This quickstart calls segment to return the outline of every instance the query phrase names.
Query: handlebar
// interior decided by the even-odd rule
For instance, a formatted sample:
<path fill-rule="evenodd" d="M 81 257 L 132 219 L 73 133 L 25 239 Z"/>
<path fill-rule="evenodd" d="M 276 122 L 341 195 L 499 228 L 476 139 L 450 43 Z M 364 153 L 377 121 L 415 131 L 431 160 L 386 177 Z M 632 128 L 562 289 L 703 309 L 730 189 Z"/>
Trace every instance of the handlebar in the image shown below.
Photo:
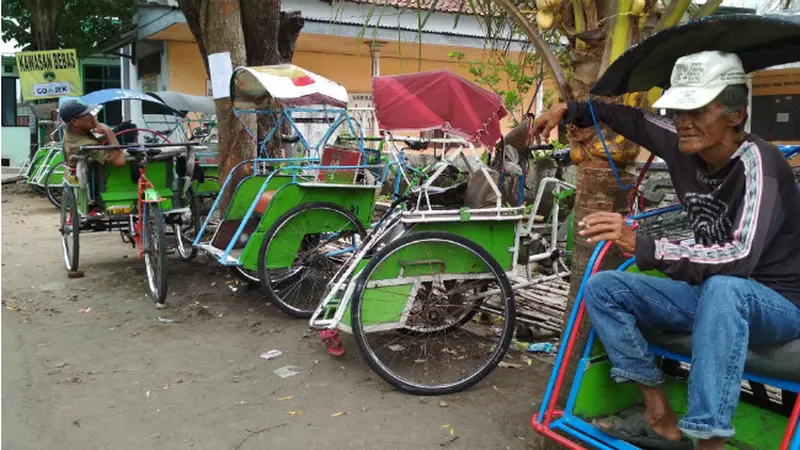
<path fill-rule="evenodd" d="M 156 149 L 136 148 L 128 148 L 127 153 L 133 156 L 137 156 L 142 154 L 146 154 L 148 156 L 155 156 L 161 153 L 163 151 L 160 149 Z"/>
<path fill-rule="evenodd" d="M 204 145 L 198 142 L 187 142 L 183 143 L 172 143 L 150 144 L 132 144 L 110 145 L 101 145 L 81 146 L 81 150 L 85 151 L 96 150 L 114 150 L 125 149 L 129 151 L 144 148 L 150 149 L 154 148 L 175 147 L 192 147 Z"/>
<path fill-rule="evenodd" d="M 538 145 L 533 145 L 528 147 L 525 149 L 526 151 L 547 150 L 551 150 L 555 147 L 554 146 L 553 144 L 536 144 Z"/>

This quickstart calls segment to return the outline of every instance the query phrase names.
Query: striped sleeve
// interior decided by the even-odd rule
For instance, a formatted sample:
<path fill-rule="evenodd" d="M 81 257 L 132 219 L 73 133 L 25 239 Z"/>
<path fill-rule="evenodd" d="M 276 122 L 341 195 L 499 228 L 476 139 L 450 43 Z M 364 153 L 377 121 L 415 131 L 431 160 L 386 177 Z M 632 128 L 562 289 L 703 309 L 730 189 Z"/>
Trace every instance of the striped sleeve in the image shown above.
<path fill-rule="evenodd" d="M 778 184 L 774 177 L 765 176 L 761 153 L 755 144 L 750 143 L 741 148 L 738 153 L 744 168 L 744 183 L 743 198 L 739 201 L 733 231 L 727 241 L 709 245 L 703 245 L 692 242 L 673 242 L 663 239 L 654 241 L 644 236 L 638 237 L 636 253 L 640 266 L 644 269 L 657 268 L 672 278 L 696 284 L 713 275 L 727 275 L 745 277 L 751 276 L 765 248 L 775 235 L 780 222 L 778 202 Z"/>

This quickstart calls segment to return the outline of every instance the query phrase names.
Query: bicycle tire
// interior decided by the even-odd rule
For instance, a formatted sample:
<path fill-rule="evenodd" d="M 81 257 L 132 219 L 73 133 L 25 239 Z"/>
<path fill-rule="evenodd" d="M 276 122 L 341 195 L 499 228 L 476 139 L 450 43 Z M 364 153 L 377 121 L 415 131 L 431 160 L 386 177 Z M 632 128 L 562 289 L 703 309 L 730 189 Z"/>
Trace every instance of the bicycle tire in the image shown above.
<path fill-rule="evenodd" d="M 160 207 L 154 203 L 146 203 L 144 207 L 142 230 L 142 236 L 144 251 L 144 258 L 149 295 L 159 306 L 164 305 L 167 292 L 167 244 L 164 217 Z"/>
<path fill-rule="evenodd" d="M 506 275 L 499 263 L 481 246 L 459 235 L 447 232 L 430 231 L 410 233 L 393 241 L 380 250 L 364 268 L 356 282 L 351 305 L 351 325 L 354 337 L 362 354 L 371 368 L 383 379 L 400 390 L 416 395 L 445 395 L 465 390 L 480 381 L 493 370 L 505 355 L 510 345 L 515 328 L 516 311 L 513 291 Z M 367 343 L 361 317 L 361 306 L 367 281 L 383 260 L 389 257 L 396 251 L 412 243 L 421 241 L 449 242 L 463 247 L 482 259 L 494 276 L 501 290 L 503 306 L 507 316 L 502 328 L 499 344 L 494 353 L 478 370 L 457 382 L 440 385 L 424 385 L 412 383 L 393 373 L 378 359 Z"/>
<path fill-rule="evenodd" d="M 279 217 L 266 234 L 259 251 L 258 268 L 259 278 L 269 300 L 272 304 L 285 313 L 294 317 L 301 318 L 310 318 L 317 306 L 324 296 L 325 290 L 320 291 L 319 297 L 315 303 L 312 298 L 309 303 L 314 305 L 308 309 L 291 304 L 279 295 L 274 286 L 266 265 L 266 256 L 275 237 L 288 223 L 304 213 L 314 210 L 325 210 L 342 216 L 354 227 L 356 232 L 362 240 L 366 235 L 366 229 L 353 213 L 336 204 L 327 202 L 311 202 L 294 207 Z M 307 293 L 308 297 L 313 294 Z"/>
<path fill-rule="evenodd" d="M 232 272 L 237 278 L 251 286 L 257 286 L 261 284 L 261 280 L 259 276 L 257 271 L 251 271 L 244 268 L 240 266 L 232 266 L 231 269 Z"/>
<path fill-rule="evenodd" d="M 61 208 L 61 200 L 55 197 L 55 192 L 63 192 L 60 185 L 50 187 L 50 178 L 53 174 L 55 170 L 61 166 L 67 167 L 62 163 L 57 164 L 50 169 L 45 177 L 44 189 L 47 197 L 50 202 L 57 208 Z"/>
<path fill-rule="evenodd" d="M 62 187 L 63 191 L 61 214 L 60 232 L 62 239 L 62 248 L 65 266 L 68 272 L 74 272 L 78 270 L 79 262 L 79 253 L 80 217 L 77 207 L 77 202 L 73 190 L 70 186 L 66 185 Z"/>
<path fill-rule="evenodd" d="M 193 188 L 189 188 L 187 195 L 191 218 L 191 227 L 193 234 L 190 240 L 183 235 L 182 223 L 179 221 L 172 224 L 174 234 L 179 257 L 183 262 L 188 262 L 194 259 L 198 253 L 198 249 L 193 246 L 194 237 L 199 233 L 201 226 L 198 201 Z"/>

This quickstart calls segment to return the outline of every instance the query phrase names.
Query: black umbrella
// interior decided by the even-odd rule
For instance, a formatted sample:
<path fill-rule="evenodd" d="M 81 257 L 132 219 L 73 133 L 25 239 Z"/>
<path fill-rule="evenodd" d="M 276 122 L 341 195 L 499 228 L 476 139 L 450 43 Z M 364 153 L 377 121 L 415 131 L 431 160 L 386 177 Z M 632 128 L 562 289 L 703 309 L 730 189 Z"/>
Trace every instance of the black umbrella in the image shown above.
<path fill-rule="evenodd" d="M 710 17 L 666 29 L 647 38 L 628 50 L 613 62 L 592 88 L 591 92 L 598 95 L 613 96 L 631 92 L 645 91 L 655 87 L 668 88 L 673 67 L 678 58 L 698 52 L 714 50 L 738 54 L 747 73 L 777 65 L 800 61 L 800 15 L 773 15 L 731 14 Z"/>

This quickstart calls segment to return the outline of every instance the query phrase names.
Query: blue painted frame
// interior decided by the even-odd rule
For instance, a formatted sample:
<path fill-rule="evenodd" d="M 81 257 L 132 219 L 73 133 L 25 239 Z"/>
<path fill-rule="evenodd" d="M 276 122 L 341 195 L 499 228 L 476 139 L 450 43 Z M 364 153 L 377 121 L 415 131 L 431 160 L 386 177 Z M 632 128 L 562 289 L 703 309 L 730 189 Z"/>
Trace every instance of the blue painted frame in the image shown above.
<path fill-rule="evenodd" d="M 574 406 L 585 371 L 589 362 L 591 350 L 596 336 L 593 328 L 590 333 L 571 386 L 567 403 L 562 417 L 550 423 L 550 429 L 561 431 L 577 439 L 600 449 L 621 450 L 637 450 L 638 447 L 608 435 L 599 430 L 591 424 L 573 414 Z M 553 388 L 559 371 L 564 361 L 564 351 L 568 338 L 574 327 L 581 325 L 574 322 L 583 300 L 583 293 L 584 287 L 591 271 L 587 271 L 583 279 L 565 331 L 561 341 L 555 364 L 536 421 L 542 424 L 547 406 L 551 400 Z M 794 392 L 800 394 L 800 383 L 775 379 L 745 372 L 742 378 Z M 689 356 L 679 355 L 662 348 L 650 345 L 649 349 L 656 355 L 688 363 L 692 360 Z M 632 220 L 639 219 L 676 209 L 674 206 L 644 213 L 633 217 Z M 800 427 L 795 430 L 789 450 L 800 450 Z M 606 241 L 601 241 L 597 245 L 587 267 L 593 267 L 600 252 Z M 616 271 L 625 271 L 635 263 L 635 256 L 624 262 Z"/>

